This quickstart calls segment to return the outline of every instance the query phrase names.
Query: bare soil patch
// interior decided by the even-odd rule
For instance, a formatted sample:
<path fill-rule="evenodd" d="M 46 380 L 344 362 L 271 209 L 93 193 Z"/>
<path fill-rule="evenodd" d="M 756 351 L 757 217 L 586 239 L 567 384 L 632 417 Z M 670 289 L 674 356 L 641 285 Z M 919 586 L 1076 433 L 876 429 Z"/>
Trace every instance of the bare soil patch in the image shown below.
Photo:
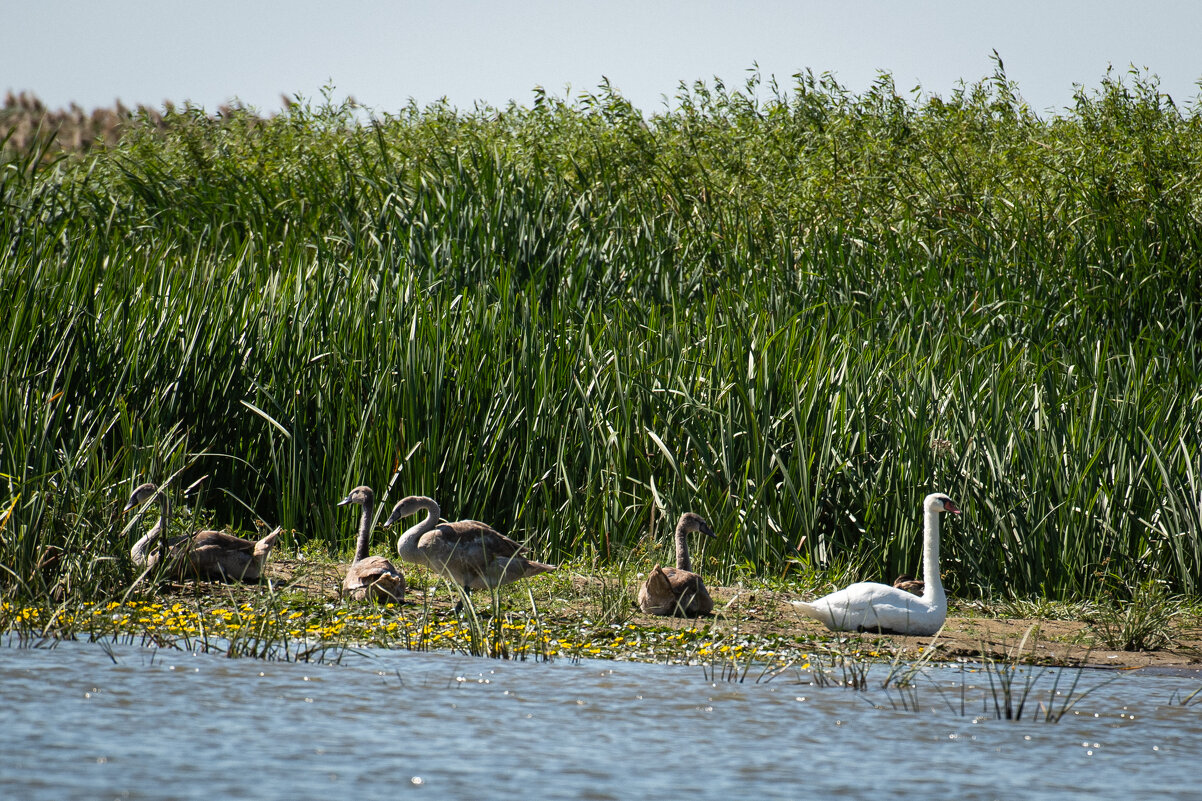
<path fill-rule="evenodd" d="M 893 650 L 914 658 L 934 642 L 938 659 L 981 658 L 1005 659 L 1022 650 L 1024 661 L 1055 664 L 1082 663 L 1090 666 L 1115 668 L 1168 667 L 1202 668 L 1202 627 L 1196 619 L 1185 622 L 1174 632 L 1174 647 L 1153 651 L 1112 651 L 1097 646 L 1088 623 L 1074 620 L 1046 620 L 976 616 L 955 616 L 955 606 L 938 637 L 916 637 L 892 635 L 882 637 Z M 827 633 L 825 627 L 795 611 L 789 602 L 793 597 L 780 592 L 743 590 L 727 587 L 712 587 L 716 607 L 729 622 L 717 619 L 714 625 L 737 625 L 741 630 L 759 634 L 789 636 L 813 636 Z"/>
<path fill-rule="evenodd" d="M 630 606 L 624 619 L 637 627 L 683 629 L 705 627 L 716 637 L 737 635 L 794 640 L 856 639 L 872 643 L 877 650 L 914 659 L 933 645 L 935 661 L 990 658 L 1000 660 L 1020 656 L 1021 661 L 1042 664 L 1080 664 L 1101 668 L 1126 669 L 1154 667 L 1202 670 L 1202 620 L 1195 617 L 1180 621 L 1174 630 L 1172 647 L 1151 651 L 1114 651 L 1099 646 L 1087 621 L 996 617 L 975 613 L 958 615 L 955 603 L 942 632 L 934 637 L 834 633 L 796 611 L 789 602 L 796 596 L 780 591 L 720 586 L 708 586 L 715 603 L 715 615 L 697 619 L 666 618 L 644 614 L 635 606 L 636 585 L 627 587 Z M 550 577 L 534 579 L 541 614 L 548 621 L 567 626 L 597 617 L 596 590 L 606 579 L 573 573 L 550 590 L 546 584 Z M 338 600 L 338 589 L 348 566 L 344 563 L 273 557 L 266 574 L 276 586 L 318 598 Z M 428 607 L 433 613 L 450 615 L 454 597 L 427 572 L 408 564 L 404 570 L 410 584 L 406 603 Z"/>

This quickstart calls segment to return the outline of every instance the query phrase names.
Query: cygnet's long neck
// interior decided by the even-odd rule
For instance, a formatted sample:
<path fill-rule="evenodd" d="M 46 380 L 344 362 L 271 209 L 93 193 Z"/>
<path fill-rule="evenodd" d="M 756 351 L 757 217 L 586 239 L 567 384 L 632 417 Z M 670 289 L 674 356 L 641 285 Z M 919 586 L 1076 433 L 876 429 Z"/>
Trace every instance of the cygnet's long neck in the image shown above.
<path fill-rule="evenodd" d="M 440 513 L 440 508 L 436 502 L 428 498 L 423 498 L 418 503 L 418 508 L 427 510 L 427 516 L 415 525 L 404 532 L 398 542 L 398 556 L 407 561 L 413 561 L 417 559 L 418 553 L 418 543 L 422 535 L 431 530 L 436 526 Z"/>
<path fill-rule="evenodd" d="M 691 563 L 687 537 L 689 530 L 684 522 L 678 523 L 675 533 L 676 569 L 691 572 Z"/>
<path fill-rule="evenodd" d="M 169 499 L 164 491 L 157 490 L 155 499 L 159 506 L 160 515 L 154 526 L 131 547 L 131 560 L 138 565 L 144 565 L 148 563 L 155 540 L 161 537 L 162 539 L 160 551 L 165 551 L 166 545 L 166 534 L 165 530 L 170 513 Z"/>
<path fill-rule="evenodd" d="M 355 556 L 353 561 L 357 562 L 366 558 L 369 552 L 370 528 L 374 502 L 372 498 L 368 496 L 361 505 L 361 509 L 358 533 Z"/>
<path fill-rule="evenodd" d="M 926 504 L 924 512 L 923 576 L 925 584 L 923 596 L 924 601 L 942 603 L 945 599 L 945 594 L 941 583 L 939 562 L 940 554 L 940 512 Z"/>

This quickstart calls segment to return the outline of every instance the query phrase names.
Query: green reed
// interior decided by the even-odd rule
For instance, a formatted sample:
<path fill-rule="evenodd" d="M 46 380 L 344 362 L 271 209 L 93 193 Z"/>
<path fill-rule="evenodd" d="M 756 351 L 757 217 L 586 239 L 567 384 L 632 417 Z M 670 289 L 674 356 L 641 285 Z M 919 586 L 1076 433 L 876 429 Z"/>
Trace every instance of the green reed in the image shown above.
<path fill-rule="evenodd" d="M 0 173 L 0 369 L 0 563 L 9 592 L 105 594 L 134 576 L 117 511 L 134 483 L 175 476 L 173 491 L 196 486 L 216 519 L 245 528 L 257 517 L 340 549 L 349 533 L 333 505 L 354 484 L 372 484 L 385 505 L 409 493 L 434 495 L 447 518 L 483 518 L 550 561 L 587 553 L 618 561 L 646 537 L 655 542 L 683 509 L 702 513 L 720 534 L 696 555 L 718 581 L 747 570 L 770 574 L 854 564 L 876 579 L 918 569 L 921 497 L 936 488 L 953 496 L 966 513 L 945 525 L 944 576 L 954 593 L 1095 597 L 1107 572 L 1164 581 L 1172 591 L 1194 594 L 1202 571 L 1202 430 L 1199 115 L 1168 102 L 1146 76 L 1107 77 L 1061 117 L 1038 118 L 999 68 L 993 76 L 944 98 L 901 97 L 887 78 L 857 96 L 826 77 L 800 74 L 792 87 L 685 86 L 671 109 L 646 118 L 607 87 L 571 102 L 537 94 L 533 106 L 467 112 L 413 107 L 360 123 L 349 105 L 300 103 L 275 118 L 179 110 L 84 158 L 9 155 Z M 63 549 L 57 566 L 44 566 L 47 547 Z"/>
<path fill-rule="evenodd" d="M 1118 581 L 1112 585 L 1112 595 L 1100 601 L 1096 609 L 1085 618 L 1089 621 L 1091 631 L 1101 645 L 1107 648 L 1131 651 L 1152 651 L 1172 646 L 1175 638 L 1173 623 L 1186 612 L 1185 600 L 1170 595 L 1161 583 L 1154 580 L 1146 580 L 1137 584 Z"/>

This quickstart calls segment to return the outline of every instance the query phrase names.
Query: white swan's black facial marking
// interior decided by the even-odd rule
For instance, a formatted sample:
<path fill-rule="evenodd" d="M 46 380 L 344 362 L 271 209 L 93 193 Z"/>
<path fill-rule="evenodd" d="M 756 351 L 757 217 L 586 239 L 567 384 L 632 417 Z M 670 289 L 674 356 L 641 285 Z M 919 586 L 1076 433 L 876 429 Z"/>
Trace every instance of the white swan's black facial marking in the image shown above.
<path fill-rule="evenodd" d="M 942 505 L 945 512 L 949 512 L 955 514 L 960 514 L 961 512 L 960 508 L 948 497 L 944 495 L 939 495 L 938 499 Z"/>

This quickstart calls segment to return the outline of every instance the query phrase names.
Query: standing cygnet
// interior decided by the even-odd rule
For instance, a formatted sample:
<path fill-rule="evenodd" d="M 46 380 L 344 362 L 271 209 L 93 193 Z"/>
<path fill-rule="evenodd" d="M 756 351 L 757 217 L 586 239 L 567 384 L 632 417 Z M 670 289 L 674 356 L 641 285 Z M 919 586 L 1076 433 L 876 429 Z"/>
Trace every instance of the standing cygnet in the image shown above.
<path fill-rule="evenodd" d="M 152 483 L 144 483 L 134 490 L 123 510 L 128 512 L 154 496 L 160 507 L 160 517 L 152 529 L 136 542 L 131 550 L 131 557 L 135 565 L 144 568 L 154 567 L 165 557 L 169 576 L 180 579 L 192 577 L 213 580 L 257 582 L 261 576 L 265 562 L 282 529 L 278 528 L 256 542 L 242 539 L 224 532 L 208 530 L 202 530 L 166 540 L 165 530 L 170 514 L 169 499 Z"/>
<path fill-rule="evenodd" d="M 930 635 L 938 631 L 946 619 L 947 603 L 939 572 L 939 544 L 940 514 L 944 512 L 959 513 L 959 509 L 946 495 L 935 493 L 924 498 L 924 547 L 923 562 L 925 587 L 922 596 L 916 596 L 902 589 L 872 582 L 857 583 L 812 602 L 791 601 L 803 614 L 819 621 L 833 631 L 867 631 L 892 634 L 915 635 Z"/>
<path fill-rule="evenodd" d="M 687 512 L 681 515 L 675 530 L 676 568 L 656 566 L 639 589 L 638 600 L 640 608 L 647 613 L 662 616 L 677 616 L 692 617 L 710 614 L 714 605 L 700 575 L 691 572 L 687 534 L 694 530 L 710 537 L 715 535 L 705 519 L 692 512 Z"/>
<path fill-rule="evenodd" d="M 403 602 L 406 585 L 405 579 L 398 569 L 384 556 L 368 556 L 372 513 L 374 502 L 374 493 L 369 486 L 359 486 L 352 490 L 338 505 L 359 504 L 361 508 L 355 556 L 343 583 L 343 596 L 356 600 L 369 599 L 379 602 Z"/>
<path fill-rule="evenodd" d="M 404 518 L 422 511 L 427 513 L 425 518 L 403 533 L 398 542 L 398 553 L 402 560 L 425 566 L 456 583 L 465 590 L 493 588 L 524 578 L 554 570 L 555 566 L 534 561 L 522 555 L 522 546 L 483 523 L 472 519 L 438 524 L 440 508 L 431 497 L 409 496 L 398 502 L 383 526 L 387 528 Z"/>

